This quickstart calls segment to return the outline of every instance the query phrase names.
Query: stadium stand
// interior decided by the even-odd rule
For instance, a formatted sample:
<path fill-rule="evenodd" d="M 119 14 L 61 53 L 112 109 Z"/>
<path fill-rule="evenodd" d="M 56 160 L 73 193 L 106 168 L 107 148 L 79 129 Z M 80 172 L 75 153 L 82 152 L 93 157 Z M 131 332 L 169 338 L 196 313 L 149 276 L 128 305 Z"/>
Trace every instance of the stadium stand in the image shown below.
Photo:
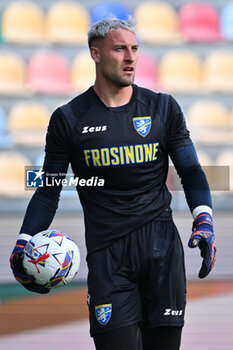
<path fill-rule="evenodd" d="M 184 244 L 188 287 L 188 303 L 182 348 L 204 350 L 227 350 L 233 348 L 232 317 L 232 276 L 232 219 L 233 197 L 233 134 L 232 65 L 233 59 L 231 55 L 233 38 L 233 0 L 159 0 L 125 0 L 102 0 L 58 0 L 0 0 L 0 153 L 1 263 L 1 309 L 6 317 L 2 317 L 1 337 L 0 342 L 5 349 L 25 349 L 31 341 L 38 349 L 48 343 L 51 350 L 74 345 L 81 349 L 94 347 L 92 343 L 85 340 L 88 335 L 88 326 L 85 320 L 73 323 L 72 317 L 76 312 L 79 318 L 81 312 L 86 309 L 86 290 L 73 291 L 41 298 L 45 308 L 41 308 L 40 300 L 36 298 L 26 299 L 31 295 L 14 282 L 9 265 L 9 255 L 15 241 L 27 204 L 34 191 L 25 191 L 25 165 L 42 165 L 44 154 L 44 142 L 35 145 L 35 138 L 32 129 L 17 130 L 25 137 L 26 143 L 17 143 L 14 127 L 10 128 L 11 115 L 13 108 L 37 104 L 39 109 L 47 108 L 51 111 L 91 85 L 94 79 L 93 66 L 87 49 L 86 40 L 82 33 L 88 16 L 90 24 L 106 16 L 101 9 L 112 8 L 111 12 L 119 17 L 124 18 L 130 13 L 138 16 L 138 26 L 141 32 L 138 64 L 135 83 L 160 91 L 171 93 L 181 105 L 202 166 L 203 165 L 212 189 L 212 183 L 226 181 L 215 170 L 220 166 L 229 167 L 231 177 L 230 190 L 212 191 L 214 220 L 218 251 L 217 263 L 208 280 L 198 282 L 197 274 L 201 261 L 197 258 L 198 252 L 190 250 L 187 245 L 187 233 L 191 231 L 191 217 L 185 201 L 183 191 L 173 191 L 172 209 Z M 83 219 L 79 213 L 81 206 L 75 192 L 63 190 L 61 194 L 61 198 L 54 225 L 70 234 L 81 245 L 82 266 L 77 283 L 86 281 L 87 274 L 85 256 Z M 220 37 L 215 36 L 216 26 L 213 13 L 213 22 L 204 18 L 204 11 L 199 11 L 196 23 L 189 18 L 189 23 L 192 27 L 187 34 L 179 23 L 182 6 L 197 6 L 204 3 L 218 12 Z M 32 59 L 43 52 L 52 53 L 59 56 L 64 64 L 61 69 L 50 61 L 39 60 L 36 79 L 30 82 Z M 21 4 L 28 6 L 23 15 L 17 12 L 11 28 L 7 33 L 2 18 L 13 5 L 18 8 Z M 166 57 L 182 53 L 188 53 L 196 58 L 190 60 L 183 57 L 180 61 L 171 61 L 165 75 L 160 74 Z M 74 23 L 73 18 L 78 15 L 75 10 L 64 17 L 66 6 L 73 4 L 82 7 L 85 13 L 78 23 Z M 229 52 L 229 60 L 216 64 L 209 63 L 210 54 L 215 53 Z M 43 18 L 39 26 L 33 16 L 23 21 L 30 6 L 38 9 Z M 169 174 L 168 185 L 181 187 L 178 174 L 175 181 Z M 48 307 L 53 327 L 47 327 L 47 323 Z M 162 12 L 162 6 L 169 8 L 166 17 Z M 155 14 L 153 8 L 157 3 L 161 6 Z M 5 300 L 20 296 L 23 300 Z M 161 78 L 168 84 L 163 87 L 160 82 Z M 57 8 L 63 8 L 62 12 L 54 14 Z M 120 7 L 127 10 L 116 13 Z M 69 323 L 54 324 L 60 320 Z M 149 13 L 143 12 L 147 4 Z M 83 54 L 83 63 L 76 63 L 80 60 Z M 36 123 L 30 117 L 28 123 Z M 28 323 L 32 330 L 25 328 Z M 26 321 L 21 318 L 25 313 Z M 10 139 L 14 133 L 14 142 Z M 4 335 L 4 329 L 10 333 Z M 171 75 L 171 81 L 167 78 Z"/>
<path fill-rule="evenodd" d="M 31 44 L 35 45 L 42 42 L 44 34 L 44 17 L 43 12 L 40 6 L 33 3 L 27 2 L 11 2 L 5 9 L 2 15 L 2 35 L 5 41 L 17 44 Z"/>
<path fill-rule="evenodd" d="M 2 35 L 2 18 L 0 18 L 0 43 L 1 45 L 4 41 Z"/>
<path fill-rule="evenodd" d="M 92 60 L 88 51 L 83 51 L 78 54 L 75 57 L 71 64 L 70 71 L 70 75 L 71 85 L 73 90 L 78 92 L 82 92 L 87 89 L 92 85 L 94 84 L 95 78 L 95 66 L 93 60 Z"/>
<path fill-rule="evenodd" d="M 88 11 L 82 5 L 75 2 L 69 2 L 64 1 L 60 2 L 56 2 L 51 5 L 45 17 L 46 36 L 46 40 L 51 43 L 56 43 L 66 45 L 82 45 L 86 44 L 87 31 L 89 27 L 90 17 Z"/>
<path fill-rule="evenodd" d="M 223 36 L 228 40 L 232 41 L 233 39 L 233 2 L 231 1 L 225 4 L 224 4 L 220 11 L 220 30 Z"/>
<path fill-rule="evenodd" d="M 10 1 L 4 0 L 0 5 L 0 18 L 4 38 L 0 55 L 0 107 L 7 112 L 8 118 L 1 118 L 1 135 L 0 150 L 10 149 L 17 146 L 22 154 L 29 154 L 34 163 L 43 148 L 43 140 L 33 136 L 32 129 L 16 131 L 10 124 L 12 110 L 18 105 L 29 105 L 27 100 L 32 98 L 39 104 L 48 106 L 52 110 L 78 93 L 80 93 L 95 82 L 94 65 L 87 50 L 86 33 L 88 26 L 111 13 L 124 20 L 131 13 L 138 22 L 140 53 L 136 74 L 135 83 L 157 91 L 162 91 L 174 94 L 184 109 L 191 132 L 195 134 L 198 150 L 213 154 L 213 148 L 217 145 L 224 147 L 233 145 L 232 125 L 229 121 L 227 126 L 219 126 L 224 119 L 223 115 L 233 107 L 231 95 L 233 89 L 231 36 L 227 34 L 226 27 L 230 31 L 230 1 L 202 1 L 198 2 L 178 0 L 174 1 L 158 1 L 114 2 L 90 1 L 83 2 L 69 1 L 39 1 L 34 0 Z M 10 25 L 10 18 L 7 23 L 12 27 L 10 33 L 15 33 L 15 40 L 6 34 L 7 12 L 17 17 Z M 204 136 L 203 126 L 197 126 L 199 122 L 211 131 Z M 7 128 L 7 137 L 3 137 L 5 128 Z M 198 9 L 198 19 L 194 12 Z M 20 141 L 20 133 L 25 135 Z M 218 58 L 225 55 L 224 61 Z M 189 20 L 189 29 L 185 28 Z M 222 102 L 222 120 L 220 116 Z M 189 117 L 193 109 L 193 118 Z M 215 107 L 219 102 L 219 108 Z"/>
<path fill-rule="evenodd" d="M 203 78 L 204 86 L 207 91 L 213 92 L 215 91 L 223 93 L 233 93 L 233 50 L 225 50 L 215 49 L 207 54 L 203 64 Z"/>
<path fill-rule="evenodd" d="M 19 102 L 13 105 L 8 114 L 9 132 L 11 136 L 12 142 L 18 145 L 32 147 L 43 147 L 45 140 L 46 130 L 48 125 L 50 114 L 48 109 L 44 105 L 37 102 Z"/>
<path fill-rule="evenodd" d="M 67 61 L 64 55 L 59 53 L 55 51 L 37 51 L 30 59 L 27 69 L 27 78 L 29 87 L 31 91 L 35 93 L 50 94 L 67 94 L 70 92 L 69 77 L 69 66 Z"/>
<path fill-rule="evenodd" d="M 188 110 L 187 115 L 188 120 L 191 125 L 197 127 L 212 127 L 216 128 L 227 127 L 229 124 L 229 113 L 227 108 L 224 104 L 219 102 L 212 99 L 213 100 L 197 100 L 191 104 Z"/>
<path fill-rule="evenodd" d="M 233 128 L 233 106 L 232 108 L 229 115 L 230 117 L 230 126 L 232 126 Z"/>
<path fill-rule="evenodd" d="M 172 43 L 178 40 L 179 37 L 178 32 L 178 18 L 177 14 L 175 10 L 171 5 L 167 3 L 157 2 L 140 2 L 136 7 L 134 11 L 134 16 L 137 22 L 138 33 L 139 39 L 143 42 L 148 44 L 163 43 Z"/>
<path fill-rule="evenodd" d="M 0 187 L 0 197 L 18 198 L 21 197 L 28 197 L 29 192 L 25 191 L 24 187 L 25 181 L 25 165 L 31 166 L 29 158 L 22 154 L 18 152 L 0 152 L 0 172 L 1 176 Z"/>
<path fill-rule="evenodd" d="M 129 9 L 125 4 L 116 2 L 112 3 L 108 2 L 100 2 L 100 3 L 94 6 L 91 10 L 91 23 L 94 23 L 98 21 L 111 15 L 121 19 L 127 19 L 130 14 L 131 16 L 131 12 Z"/>
<path fill-rule="evenodd" d="M 26 65 L 22 57 L 13 51 L 0 51 L 0 95 L 12 95 L 19 94 L 25 92 L 26 88 Z"/>
<path fill-rule="evenodd" d="M 3 135 L 7 133 L 7 117 L 4 109 L 0 107 L 0 135 Z"/>
<path fill-rule="evenodd" d="M 182 38 L 188 41 L 195 42 L 216 42 L 221 40 L 221 36 L 219 26 L 219 15 L 217 11 L 214 6 L 209 3 L 200 3 L 188 2 L 181 6 L 178 13 L 179 25 L 179 30 L 181 34 Z"/>
<path fill-rule="evenodd" d="M 208 153 L 202 150 L 197 149 L 196 151 L 198 156 L 199 161 L 202 166 L 208 166 L 213 165 L 213 160 Z"/>
<path fill-rule="evenodd" d="M 229 178 L 230 182 L 229 187 L 230 192 L 229 194 L 233 192 L 233 155 L 232 148 L 226 148 L 226 149 L 222 151 L 216 159 L 216 165 L 221 166 L 228 166 L 229 168 Z"/>
<path fill-rule="evenodd" d="M 11 140 L 8 134 L 8 128 L 7 117 L 6 113 L 4 109 L 0 107 L 0 148 L 2 149 L 11 147 L 12 143 L 11 144 Z"/>
<path fill-rule="evenodd" d="M 154 91 L 158 90 L 158 66 L 153 56 L 147 53 L 145 53 L 139 55 L 136 72 L 135 79 L 135 83 L 140 86 L 144 86 L 142 87 L 148 88 Z"/>
<path fill-rule="evenodd" d="M 215 162 L 214 157 L 209 155 L 206 151 L 197 149 L 197 153 L 199 161 L 202 166 L 208 180 L 209 186 L 212 192 L 212 196 L 214 192 L 214 194 L 215 198 L 220 196 L 222 195 L 222 191 L 228 189 L 228 172 L 226 167 L 224 165 L 224 167 L 216 165 L 216 160 Z"/>
<path fill-rule="evenodd" d="M 187 93 L 196 92 L 201 88 L 202 78 L 202 66 L 201 61 L 199 56 L 193 52 L 189 50 L 171 50 L 163 55 L 159 63 L 159 82 L 162 90 L 167 91 Z"/>
<path fill-rule="evenodd" d="M 229 142 L 229 112 L 227 107 L 222 103 L 218 101 L 207 99 L 198 99 L 190 105 L 187 111 L 187 123 L 196 141 L 206 144 L 225 144 Z M 208 130 L 208 132 L 205 131 Z"/>
<path fill-rule="evenodd" d="M 229 114 L 229 123 L 228 127 L 230 135 L 230 138 L 232 141 L 233 144 L 233 108 L 232 106 Z"/>

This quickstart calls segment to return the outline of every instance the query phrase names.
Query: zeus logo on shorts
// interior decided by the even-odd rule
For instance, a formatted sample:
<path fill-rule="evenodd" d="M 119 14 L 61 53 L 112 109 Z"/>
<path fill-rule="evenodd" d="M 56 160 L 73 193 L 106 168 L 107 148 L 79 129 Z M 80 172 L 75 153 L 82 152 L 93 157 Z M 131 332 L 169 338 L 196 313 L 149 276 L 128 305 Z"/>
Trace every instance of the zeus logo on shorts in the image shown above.
<path fill-rule="evenodd" d="M 165 311 L 163 315 L 168 316 L 181 316 L 183 314 L 183 310 L 179 310 L 165 309 Z"/>
<path fill-rule="evenodd" d="M 97 321 L 102 325 L 106 325 L 109 321 L 112 313 L 112 304 L 102 304 L 104 305 L 99 305 L 95 307 L 95 313 Z"/>

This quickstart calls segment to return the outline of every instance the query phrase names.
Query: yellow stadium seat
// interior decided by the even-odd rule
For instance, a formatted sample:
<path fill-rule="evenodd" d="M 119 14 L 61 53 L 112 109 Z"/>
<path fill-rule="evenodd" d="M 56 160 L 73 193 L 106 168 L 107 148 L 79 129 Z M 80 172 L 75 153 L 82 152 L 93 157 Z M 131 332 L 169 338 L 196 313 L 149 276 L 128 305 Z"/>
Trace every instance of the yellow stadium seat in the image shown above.
<path fill-rule="evenodd" d="M 197 100 L 196 102 L 192 103 L 190 107 L 187 112 L 188 120 L 191 126 L 198 127 L 215 127 L 219 128 L 223 127 L 227 127 L 229 122 L 229 112 L 227 108 L 223 103 L 213 100 Z"/>
<path fill-rule="evenodd" d="M 215 91 L 225 93 L 233 93 L 233 51 L 228 51 L 216 50 L 207 54 L 206 58 L 203 64 L 203 68 L 204 84 L 206 90 L 211 92 Z"/>
<path fill-rule="evenodd" d="M 25 166 L 30 166 L 31 164 L 30 160 L 22 154 L 14 152 L 2 152 L 0 155 L 0 172 L 1 176 L 0 187 L 0 197 L 8 197 L 12 198 L 23 197 L 31 195 L 31 192 L 25 190 Z"/>
<path fill-rule="evenodd" d="M 229 126 L 230 124 L 230 118 L 228 108 L 222 103 L 217 101 L 211 100 L 198 100 L 189 107 L 187 114 L 187 123 L 189 128 L 192 133 L 195 140 L 200 142 L 212 144 L 225 144 L 233 140 Z"/>
<path fill-rule="evenodd" d="M 49 9 L 46 15 L 45 21 L 46 23 L 46 37 L 49 42 L 61 44 L 78 44 L 82 45 L 87 43 L 87 33 L 89 26 L 90 19 L 89 14 L 85 8 L 79 4 L 74 2 L 68 2 L 62 1 L 60 2 L 55 2 Z"/>
<path fill-rule="evenodd" d="M 37 44 L 43 40 L 44 30 L 44 16 L 42 11 L 40 7 L 35 4 L 28 2 L 13 2 L 6 7 L 2 15 L 2 35 L 5 40 L 9 42 L 20 44 Z"/>
<path fill-rule="evenodd" d="M 198 100 L 191 104 L 187 112 L 187 123 L 189 128 L 192 133 L 195 140 L 200 142 L 214 144 L 225 143 L 229 141 L 229 121 L 230 121 L 228 108 L 222 103 L 217 101 L 204 99 L 206 100 Z"/>
<path fill-rule="evenodd" d="M 199 56 L 190 51 L 177 51 L 173 50 L 164 54 L 160 61 L 159 66 L 159 81 L 161 88 L 166 91 L 178 92 L 187 93 L 194 92 L 198 92 L 201 86 L 202 82 L 202 65 Z"/>
<path fill-rule="evenodd" d="M 0 54 L 0 94 L 5 95 L 12 94 L 16 94 L 24 92 L 26 88 L 26 65 L 23 59 L 18 55 L 12 52 L 1 51 Z"/>
<path fill-rule="evenodd" d="M 161 2 L 142 2 L 134 9 L 134 16 L 136 20 L 137 24 L 139 39 L 144 42 L 149 44 L 158 43 L 172 43 L 179 39 L 178 28 L 178 18 L 177 14 L 175 10 L 172 6 L 167 3 Z"/>
<path fill-rule="evenodd" d="M 71 83 L 72 87 L 75 91 L 82 92 L 89 88 L 90 86 L 94 84 L 95 80 L 95 66 L 94 62 L 90 56 L 89 52 L 85 51 L 83 51 L 76 56 L 71 64 L 70 70 L 71 78 Z"/>
<path fill-rule="evenodd" d="M 22 145 L 30 147 L 41 147 L 44 145 L 46 132 L 49 121 L 50 114 L 47 108 L 43 105 L 36 102 L 20 102 L 12 106 L 8 114 L 8 119 L 9 131 L 13 142 L 19 145 Z"/>

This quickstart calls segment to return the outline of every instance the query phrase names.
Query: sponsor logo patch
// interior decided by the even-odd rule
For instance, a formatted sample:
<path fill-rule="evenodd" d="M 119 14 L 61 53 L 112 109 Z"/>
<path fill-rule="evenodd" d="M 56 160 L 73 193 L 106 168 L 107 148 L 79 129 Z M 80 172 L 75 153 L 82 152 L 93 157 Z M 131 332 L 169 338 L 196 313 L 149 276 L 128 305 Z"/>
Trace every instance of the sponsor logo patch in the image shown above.
<path fill-rule="evenodd" d="M 104 126 L 91 126 L 93 127 L 88 126 L 84 126 L 82 132 L 83 133 L 90 133 L 97 132 L 106 131 L 107 129 L 107 125 L 102 125 Z"/>
<path fill-rule="evenodd" d="M 183 310 L 179 310 L 165 309 L 165 311 L 163 315 L 168 316 L 179 316 L 183 315 Z"/>
<path fill-rule="evenodd" d="M 150 131 L 152 122 L 151 121 L 151 117 L 149 116 L 146 116 L 142 117 L 134 117 L 133 119 L 133 123 L 135 128 L 139 135 L 143 136 L 143 137 L 147 136 Z"/>
<path fill-rule="evenodd" d="M 97 321 L 102 325 L 106 325 L 109 321 L 112 313 L 112 304 L 103 304 L 95 307 L 95 313 Z"/>

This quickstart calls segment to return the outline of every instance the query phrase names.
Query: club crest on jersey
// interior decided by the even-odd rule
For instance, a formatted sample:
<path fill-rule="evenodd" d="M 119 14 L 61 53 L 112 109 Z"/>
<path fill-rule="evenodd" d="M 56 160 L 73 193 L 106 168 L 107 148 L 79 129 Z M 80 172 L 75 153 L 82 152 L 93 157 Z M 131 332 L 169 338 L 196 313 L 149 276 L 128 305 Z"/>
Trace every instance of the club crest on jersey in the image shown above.
<path fill-rule="evenodd" d="M 96 318 L 99 323 L 103 325 L 106 325 L 109 321 L 111 316 L 112 310 L 112 304 L 104 304 L 95 307 L 95 312 Z"/>
<path fill-rule="evenodd" d="M 133 119 L 133 123 L 136 130 L 140 135 L 144 137 L 147 136 L 150 131 L 151 127 L 151 117 L 149 116 L 146 116 L 142 117 L 134 117 Z"/>

